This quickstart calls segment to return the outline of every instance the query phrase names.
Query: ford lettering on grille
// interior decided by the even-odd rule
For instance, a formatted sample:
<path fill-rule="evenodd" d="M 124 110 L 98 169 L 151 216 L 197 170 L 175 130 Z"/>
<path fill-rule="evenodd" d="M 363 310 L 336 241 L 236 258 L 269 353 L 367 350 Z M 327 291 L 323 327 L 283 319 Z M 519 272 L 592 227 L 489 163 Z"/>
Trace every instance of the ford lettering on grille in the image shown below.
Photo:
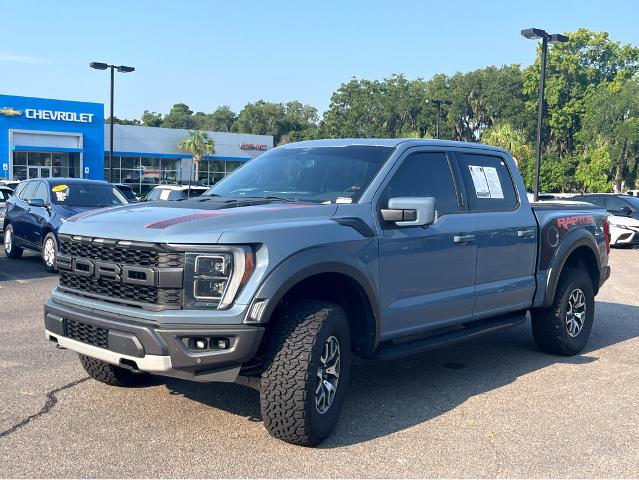
<path fill-rule="evenodd" d="M 119 265 L 115 263 L 96 261 L 80 258 L 75 258 L 64 255 L 58 255 L 57 260 L 58 269 L 72 272 L 77 275 L 85 277 L 91 277 L 100 280 L 105 280 L 143 286 L 158 286 L 158 279 L 157 270 L 150 268 L 137 266 Z"/>

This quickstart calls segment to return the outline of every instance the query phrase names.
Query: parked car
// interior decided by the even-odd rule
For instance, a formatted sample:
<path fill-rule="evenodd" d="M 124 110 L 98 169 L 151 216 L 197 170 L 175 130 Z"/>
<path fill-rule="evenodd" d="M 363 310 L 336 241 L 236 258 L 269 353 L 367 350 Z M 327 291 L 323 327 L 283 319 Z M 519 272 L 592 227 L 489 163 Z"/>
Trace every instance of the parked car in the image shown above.
<path fill-rule="evenodd" d="M 6 202 L 13 194 L 13 190 L 7 187 L 0 186 L 0 225 L 4 222 L 6 211 Z M 3 233 L 4 232 L 0 231 L 0 239 L 4 238 L 3 237 Z"/>
<path fill-rule="evenodd" d="M 112 185 L 114 185 L 125 197 L 130 203 L 136 203 L 140 200 L 135 191 L 131 186 L 126 184 L 120 183 L 116 183 Z"/>
<path fill-rule="evenodd" d="M 602 207 L 606 209 L 610 215 L 609 218 L 611 233 L 611 246 L 630 246 L 639 244 L 639 198 L 630 195 L 622 194 L 587 194 L 578 196 L 571 198 L 574 200 L 585 201 Z"/>
<path fill-rule="evenodd" d="M 44 268 L 51 273 L 56 270 L 55 259 L 59 246 L 58 233 L 59 228 L 71 216 L 97 208 L 118 206 L 128 204 L 126 199 L 112 184 L 101 181 L 65 178 L 45 178 L 28 180 L 20 183 L 15 193 L 6 203 L 6 213 L 3 224 L 5 255 L 10 258 L 20 258 L 25 248 L 41 253 Z"/>
<path fill-rule="evenodd" d="M 191 197 L 196 197 L 201 195 L 208 190 L 208 187 L 198 186 L 191 186 L 189 189 L 189 185 L 165 185 L 158 185 L 146 194 L 145 201 L 170 200 L 168 201 L 182 200 Z"/>
<path fill-rule="evenodd" d="M 299 445 L 317 445 L 333 431 L 345 398 L 352 356 L 390 360 L 524 323 L 531 312 L 533 337 L 541 350 L 558 355 L 575 355 L 584 348 L 593 325 L 596 293 L 608 277 L 609 235 L 606 210 L 590 204 L 564 201 L 529 204 L 515 163 L 507 151 L 486 145 L 428 140 L 344 139 L 293 143 L 267 151 L 214 186 L 204 196 L 176 202 L 157 202 L 94 212 L 63 225 L 60 234 L 60 282 L 45 305 L 44 323 L 47 339 L 80 354 L 80 362 L 92 378 L 113 386 L 133 386 L 146 382 L 149 373 L 205 382 L 245 382 L 260 388 L 261 416 L 267 430 L 277 438 Z"/>
<path fill-rule="evenodd" d="M 8 187 L 9 188 L 13 190 L 17 187 L 20 182 L 21 181 L 7 180 L 0 180 L 0 186 Z"/>

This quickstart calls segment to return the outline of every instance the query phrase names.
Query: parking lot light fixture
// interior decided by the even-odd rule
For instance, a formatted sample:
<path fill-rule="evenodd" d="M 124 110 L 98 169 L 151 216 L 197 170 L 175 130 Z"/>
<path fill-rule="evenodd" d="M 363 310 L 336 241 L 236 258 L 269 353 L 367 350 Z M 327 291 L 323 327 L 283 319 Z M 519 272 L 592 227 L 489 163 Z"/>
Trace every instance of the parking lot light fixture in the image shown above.
<path fill-rule="evenodd" d="M 541 69 L 539 87 L 538 114 L 536 141 L 535 185 L 533 201 L 538 201 L 540 186 L 541 141 L 543 121 L 544 97 L 546 65 L 547 47 L 548 43 L 553 44 L 567 42 L 569 37 L 562 34 L 548 34 L 545 30 L 536 28 L 521 29 L 521 35 L 528 39 L 537 40 L 542 39 L 541 52 Z"/>
<path fill-rule="evenodd" d="M 436 134 L 436 138 L 439 139 L 440 137 L 439 129 L 441 112 L 441 106 L 442 104 L 446 105 L 450 105 L 453 103 L 452 102 L 448 100 L 436 99 L 429 99 L 428 102 L 429 103 L 435 104 L 437 107 Z"/>
<path fill-rule="evenodd" d="M 110 135 L 109 162 L 110 162 L 109 171 L 109 181 L 113 182 L 113 143 L 114 131 L 113 127 L 114 111 L 114 74 L 115 70 L 121 73 L 129 73 L 134 71 L 135 67 L 121 65 L 119 66 L 109 64 L 101 62 L 91 62 L 90 67 L 94 69 L 101 70 L 110 69 Z"/>

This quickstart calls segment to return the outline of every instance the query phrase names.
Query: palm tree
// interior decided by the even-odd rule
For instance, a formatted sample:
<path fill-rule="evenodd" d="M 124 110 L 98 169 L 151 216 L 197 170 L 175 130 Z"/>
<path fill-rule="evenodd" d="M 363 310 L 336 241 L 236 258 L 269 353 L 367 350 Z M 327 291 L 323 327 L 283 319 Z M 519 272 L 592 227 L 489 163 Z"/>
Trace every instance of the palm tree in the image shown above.
<path fill-rule="evenodd" d="M 215 152 L 215 143 L 214 139 L 210 138 L 206 132 L 197 130 L 189 131 L 188 136 L 178 144 L 179 148 L 192 154 L 193 158 L 193 164 L 195 172 L 195 178 L 197 182 L 199 171 L 199 163 L 203 156 L 210 155 Z M 188 181 L 190 186 L 191 177 Z"/>
<path fill-rule="evenodd" d="M 482 134 L 481 139 L 482 143 L 500 147 L 510 152 L 517 163 L 527 160 L 532 156 L 532 149 L 526 140 L 525 134 L 521 131 L 514 128 L 509 124 L 504 123 L 495 125 L 489 128 Z"/>

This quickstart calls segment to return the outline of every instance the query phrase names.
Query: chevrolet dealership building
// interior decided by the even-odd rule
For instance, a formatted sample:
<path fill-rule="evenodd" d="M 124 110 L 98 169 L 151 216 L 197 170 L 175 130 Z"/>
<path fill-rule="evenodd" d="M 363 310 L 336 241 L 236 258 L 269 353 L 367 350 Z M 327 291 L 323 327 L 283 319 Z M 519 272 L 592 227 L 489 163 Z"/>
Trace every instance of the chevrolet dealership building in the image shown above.
<path fill-rule="evenodd" d="M 0 95 L 0 178 L 20 180 L 38 177 L 69 177 L 110 180 L 109 145 L 109 125 L 104 123 L 104 104 L 4 95 Z M 192 171 L 192 156 L 176 146 L 189 135 L 187 130 L 137 126 L 114 125 L 113 182 L 127 183 L 141 194 L 162 183 L 187 182 Z M 215 152 L 201 161 L 199 167 L 198 181 L 210 186 L 244 163 L 273 147 L 273 136 L 217 132 L 207 132 L 215 141 Z"/>

